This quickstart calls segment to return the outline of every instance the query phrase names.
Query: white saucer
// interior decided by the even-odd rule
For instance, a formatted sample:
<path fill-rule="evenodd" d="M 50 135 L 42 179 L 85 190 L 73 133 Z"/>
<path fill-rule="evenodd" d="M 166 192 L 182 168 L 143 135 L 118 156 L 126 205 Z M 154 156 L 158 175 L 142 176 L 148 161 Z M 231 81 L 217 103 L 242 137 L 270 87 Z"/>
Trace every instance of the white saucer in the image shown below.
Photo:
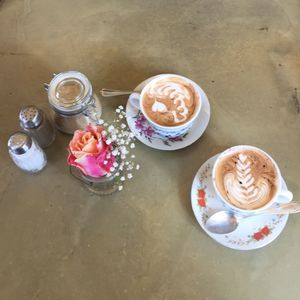
<path fill-rule="evenodd" d="M 191 193 L 191 202 L 193 211 L 198 222 L 204 231 L 213 239 L 224 246 L 238 250 L 252 250 L 266 246 L 277 238 L 284 228 L 288 219 L 288 215 L 263 215 L 249 218 L 242 221 L 239 226 L 234 232 L 227 234 L 215 234 L 208 231 L 204 225 L 208 217 L 214 213 L 220 210 L 226 209 L 225 205 L 217 195 L 216 195 L 211 178 L 212 172 L 212 167 L 219 154 L 206 161 L 199 169 L 193 181 Z M 286 188 L 286 183 L 282 177 L 282 182 L 283 188 Z"/>
<path fill-rule="evenodd" d="M 139 141 L 150 147 L 161 150 L 176 150 L 187 147 L 199 139 L 204 132 L 208 125 L 210 117 L 210 105 L 207 97 L 203 90 L 199 87 L 201 92 L 202 106 L 199 116 L 197 117 L 188 133 L 180 137 L 174 138 L 164 138 L 157 134 L 144 117 L 140 110 L 133 106 L 129 100 L 128 100 L 126 108 L 126 116 L 128 125 L 130 129 Z M 140 92 L 147 83 L 151 80 L 157 76 L 149 78 L 138 85 L 135 89 L 136 92 Z"/>

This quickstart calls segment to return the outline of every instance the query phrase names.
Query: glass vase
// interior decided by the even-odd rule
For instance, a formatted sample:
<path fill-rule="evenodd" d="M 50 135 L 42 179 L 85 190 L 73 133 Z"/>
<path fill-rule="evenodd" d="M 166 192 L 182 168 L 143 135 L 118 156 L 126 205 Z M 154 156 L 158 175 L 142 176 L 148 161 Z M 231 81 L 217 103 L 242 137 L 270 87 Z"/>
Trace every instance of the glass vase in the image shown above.
<path fill-rule="evenodd" d="M 93 177 L 86 175 L 78 168 L 73 166 L 70 166 L 70 174 L 78 180 L 82 182 L 85 187 L 90 191 L 98 195 L 108 195 L 118 190 L 119 185 L 118 184 L 118 178 L 116 175 L 117 171 L 113 172 L 111 176 Z"/>

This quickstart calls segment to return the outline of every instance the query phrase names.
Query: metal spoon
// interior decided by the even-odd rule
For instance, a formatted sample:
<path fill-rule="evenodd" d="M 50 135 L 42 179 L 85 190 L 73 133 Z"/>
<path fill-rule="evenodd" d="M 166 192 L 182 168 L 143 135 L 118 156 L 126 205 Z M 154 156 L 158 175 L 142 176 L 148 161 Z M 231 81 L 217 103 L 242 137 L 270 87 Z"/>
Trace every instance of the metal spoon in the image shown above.
<path fill-rule="evenodd" d="M 112 89 L 102 88 L 100 92 L 103 97 L 110 97 L 122 95 L 126 95 L 134 93 L 139 93 L 135 91 L 125 91 Z"/>
<path fill-rule="evenodd" d="M 293 203 L 282 204 L 277 207 L 267 209 L 262 212 L 250 215 L 244 216 L 235 214 L 231 211 L 220 211 L 214 214 L 208 218 L 205 224 L 205 228 L 209 231 L 213 233 L 220 234 L 225 234 L 235 231 L 239 225 L 239 222 L 247 218 L 261 215 L 284 214 L 291 214 L 300 212 L 300 202 L 291 202 Z"/>

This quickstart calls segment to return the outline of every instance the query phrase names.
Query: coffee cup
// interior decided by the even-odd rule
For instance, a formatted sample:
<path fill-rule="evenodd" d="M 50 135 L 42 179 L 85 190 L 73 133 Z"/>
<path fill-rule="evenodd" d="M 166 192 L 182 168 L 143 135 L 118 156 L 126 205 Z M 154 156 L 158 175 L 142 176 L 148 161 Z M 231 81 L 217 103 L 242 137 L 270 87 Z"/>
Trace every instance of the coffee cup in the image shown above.
<path fill-rule="evenodd" d="M 293 194 L 283 187 L 281 174 L 278 165 L 270 155 L 257 147 L 245 145 L 240 145 L 229 148 L 220 154 L 214 164 L 212 172 L 212 179 L 214 188 L 218 196 L 228 208 L 242 214 L 253 214 L 260 212 L 276 203 L 284 203 L 289 202 L 293 199 Z"/>
<path fill-rule="evenodd" d="M 161 74 L 149 81 L 145 86 L 140 93 L 132 93 L 129 100 L 132 105 L 141 111 L 151 126 L 155 129 L 156 133 L 163 137 L 176 137 L 181 136 L 187 133 L 200 113 L 202 100 L 201 97 L 201 89 L 195 82 L 183 76 L 172 74 Z"/>

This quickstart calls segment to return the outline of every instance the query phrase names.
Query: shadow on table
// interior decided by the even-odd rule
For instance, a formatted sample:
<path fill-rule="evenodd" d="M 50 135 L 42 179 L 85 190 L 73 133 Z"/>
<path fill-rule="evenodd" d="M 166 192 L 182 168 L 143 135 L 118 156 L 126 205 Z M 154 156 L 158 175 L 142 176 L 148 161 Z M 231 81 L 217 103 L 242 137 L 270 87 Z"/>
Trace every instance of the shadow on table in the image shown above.
<path fill-rule="evenodd" d="M 94 67 L 100 71 L 92 78 L 91 78 L 95 91 L 99 96 L 101 88 L 107 88 L 123 90 L 132 90 L 143 81 L 150 77 L 164 73 L 177 73 L 177 69 L 167 66 L 166 62 L 155 63 L 155 61 L 147 61 L 147 57 L 144 58 L 145 62 L 144 64 L 139 63 L 139 61 L 131 56 L 126 55 L 126 52 L 117 52 L 107 53 L 107 57 L 109 57 L 109 62 L 107 62 L 103 65 L 96 66 Z M 105 98 L 100 96 L 104 108 L 110 108 L 107 110 L 114 110 L 117 106 L 121 104 L 125 106 L 129 96 L 121 96 Z"/>
<path fill-rule="evenodd" d="M 225 150 L 229 145 L 218 143 L 206 132 L 199 140 L 192 145 L 184 149 L 178 151 L 182 152 L 181 156 L 184 158 L 180 162 L 182 165 L 181 169 L 184 170 L 179 178 L 178 187 L 178 191 L 180 198 L 181 203 L 185 210 L 194 221 L 194 216 L 191 205 L 191 187 L 195 176 L 197 172 L 201 165 L 211 157 Z"/>
<path fill-rule="evenodd" d="M 14 132 L 20 130 L 19 121 L 19 113 L 21 108 L 26 105 L 35 105 L 43 110 L 49 115 L 50 108 L 48 102 L 47 94 L 44 89 L 43 83 L 49 81 L 54 70 L 51 67 L 47 62 L 47 55 L 44 60 L 36 53 L 32 53 L 30 49 L 25 49 L 20 45 L 10 45 L 9 50 L 1 52 L 0 59 L 3 72 L 0 95 L 3 100 L 1 104 L 0 133 L 0 140 L 5 145 L 9 137 Z M 8 159 L 8 154 L 5 148 L 5 155 Z"/>

